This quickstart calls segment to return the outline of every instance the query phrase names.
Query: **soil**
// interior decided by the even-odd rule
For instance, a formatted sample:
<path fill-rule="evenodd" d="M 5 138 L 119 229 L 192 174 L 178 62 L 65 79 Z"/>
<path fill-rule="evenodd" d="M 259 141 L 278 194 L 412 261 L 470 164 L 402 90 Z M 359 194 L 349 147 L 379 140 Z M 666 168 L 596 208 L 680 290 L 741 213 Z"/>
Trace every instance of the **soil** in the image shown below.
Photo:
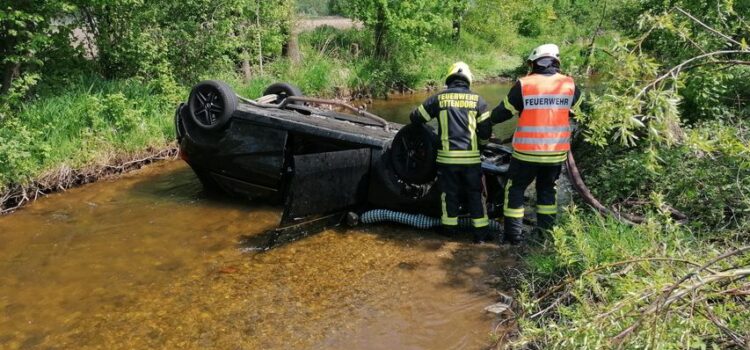
<path fill-rule="evenodd" d="M 17 209 L 41 197 L 54 192 L 64 191 L 74 187 L 123 174 L 143 167 L 160 160 L 175 159 L 178 153 L 178 147 L 173 144 L 160 148 L 151 148 L 139 153 L 127 155 L 121 155 L 113 158 L 104 164 L 90 166 L 80 169 L 73 169 L 64 165 L 46 174 L 29 184 L 23 185 L 12 185 L 0 194 L 0 215 L 11 213 Z"/>

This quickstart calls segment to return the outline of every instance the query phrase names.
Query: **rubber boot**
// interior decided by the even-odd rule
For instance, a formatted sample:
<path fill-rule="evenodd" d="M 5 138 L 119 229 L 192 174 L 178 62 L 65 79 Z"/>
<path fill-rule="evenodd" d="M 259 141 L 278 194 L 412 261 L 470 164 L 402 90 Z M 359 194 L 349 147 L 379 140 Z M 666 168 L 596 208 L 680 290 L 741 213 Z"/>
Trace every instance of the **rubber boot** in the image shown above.
<path fill-rule="evenodd" d="M 505 217 L 504 220 L 504 240 L 512 245 L 517 245 L 522 243 L 524 239 L 523 234 L 523 218 L 511 218 Z"/>
<path fill-rule="evenodd" d="M 555 223 L 556 215 L 544 214 L 537 214 L 537 228 L 540 233 L 546 233 L 554 227 Z"/>
<path fill-rule="evenodd" d="M 441 225 L 438 231 L 439 234 L 449 237 L 455 237 L 459 235 L 459 231 L 458 226 L 453 226 Z"/>
<path fill-rule="evenodd" d="M 473 241 L 475 244 L 479 244 L 492 241 L 492 236 L 491 232 L 488 227 L 483 227 L 481 228 L 474 228 L 472 229 L 473 237 Z"/>

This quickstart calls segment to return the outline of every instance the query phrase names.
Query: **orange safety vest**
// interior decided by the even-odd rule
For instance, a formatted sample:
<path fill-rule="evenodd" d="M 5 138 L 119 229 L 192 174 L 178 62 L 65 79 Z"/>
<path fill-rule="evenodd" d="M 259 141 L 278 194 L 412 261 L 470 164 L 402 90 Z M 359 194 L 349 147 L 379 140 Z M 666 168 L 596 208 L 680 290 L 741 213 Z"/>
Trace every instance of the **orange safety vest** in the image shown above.
<path fill-rule="evenodd" d="M 520 79 L 524 107 L 520 116 L 513 140 L 514 157 L 526 161 L 546 163 L 554 163 L 564 161 L 570 148 L 571 127 L 569 118 L 569 114 L 572 107 L 575 93 L 575 84 L 573 78 L 558 73 L 551 76 L 547 76 L 540 74 L 532 74 Z"/>

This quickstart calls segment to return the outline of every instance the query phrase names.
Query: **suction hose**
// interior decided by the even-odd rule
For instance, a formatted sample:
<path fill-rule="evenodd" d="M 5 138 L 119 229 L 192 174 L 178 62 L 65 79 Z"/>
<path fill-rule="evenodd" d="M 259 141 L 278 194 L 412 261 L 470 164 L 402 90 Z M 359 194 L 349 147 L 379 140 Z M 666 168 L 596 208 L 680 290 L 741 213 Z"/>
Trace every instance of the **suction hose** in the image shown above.
<path fill-rule="evenodd" d="M 440 220 L 441 219 L 420 214 L 412 214 L 383 209 L 376 209 L 365 212 L 360 217 L 361 223 L 367 224 L 371 224 L 387 222 L 392 222 L 406 225 L 420 229 L 428 229 L 440 226 Z M 467 218 L 459 218 L 459 227 L 466 228 L 471 228 L 471 219 Z M 501 231 L 501 224 L 494 220 L 490 220 L 490 229 L 496 231 Z"/>

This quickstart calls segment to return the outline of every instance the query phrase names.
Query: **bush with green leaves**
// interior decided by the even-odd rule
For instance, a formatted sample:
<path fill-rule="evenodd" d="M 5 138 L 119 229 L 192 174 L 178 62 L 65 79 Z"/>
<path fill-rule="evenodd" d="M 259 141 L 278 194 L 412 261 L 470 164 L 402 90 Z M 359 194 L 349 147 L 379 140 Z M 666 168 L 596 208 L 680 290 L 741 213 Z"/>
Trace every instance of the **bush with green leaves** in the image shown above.
<path fill-rule="evenodd" d="M 605 349 L 614 348 L 651 348 L 655 349 L 724 348 L 742 345 L 750 327 L 746 292 L 750 261 L 750 246 L 741 249 L 699 240 L 687 230 L 655 216 L 644 225 L 628 226 L 614 220 L 571 208 L 561 225 L 552 232 L 550 239 L 523 259 L 526 267 L 519 299 L 522 312 L 516 319 L 521 332 L 519 337 L 502 344 L 503 348 Z"/>

